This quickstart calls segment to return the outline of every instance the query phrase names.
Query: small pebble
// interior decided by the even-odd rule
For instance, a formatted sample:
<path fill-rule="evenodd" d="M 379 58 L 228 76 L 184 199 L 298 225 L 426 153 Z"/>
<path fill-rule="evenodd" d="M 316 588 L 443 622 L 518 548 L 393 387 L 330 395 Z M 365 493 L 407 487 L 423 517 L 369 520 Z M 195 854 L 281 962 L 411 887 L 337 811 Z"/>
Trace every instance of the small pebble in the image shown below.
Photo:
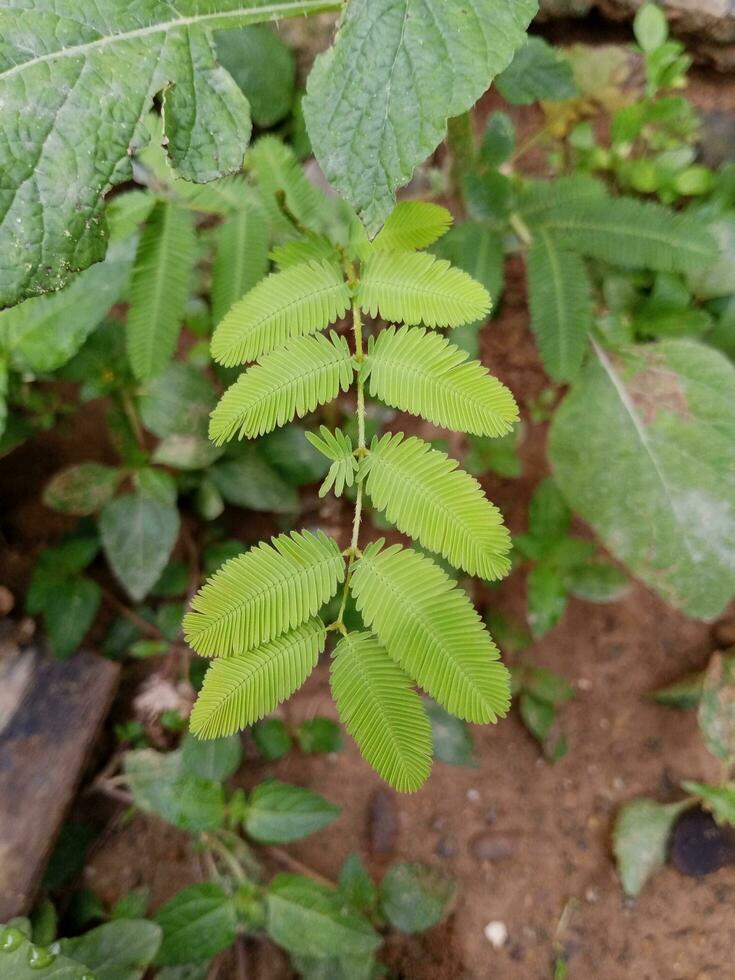
<path fill-rule="evenodd" d="M 438 842 L 435 848 L 435 852 L 436 856 L 446 859 L 454 858 L 458 852 L 458 847 L 455 841 L 450 838 L 441 838 Z"/>
<path fill-rule="evenodd" d="M 495 920 L 488 923 L 484 928 L 484 934 L 486 938 L 496 950 L 501 949 L 507 943 L 508 937 L 508 930 L 506 924 L 499 920 Z"/>
<path fill-rule="evenodd" d="M 482 861 L 496 861 L 506 859 L 512 856 L 515 851 L 515 845 L 512 839 L 506 836 L 494 833 L 480 833 L 470 841 L 469 850 L 474 857 Z"/>
<path fill-rule="evenodd" d="M 471 788 L 467 790 L 466 797 L 468 801 L 473 802 L 479 802 L 481 798 L 480 792 L 475 788 Z"/>

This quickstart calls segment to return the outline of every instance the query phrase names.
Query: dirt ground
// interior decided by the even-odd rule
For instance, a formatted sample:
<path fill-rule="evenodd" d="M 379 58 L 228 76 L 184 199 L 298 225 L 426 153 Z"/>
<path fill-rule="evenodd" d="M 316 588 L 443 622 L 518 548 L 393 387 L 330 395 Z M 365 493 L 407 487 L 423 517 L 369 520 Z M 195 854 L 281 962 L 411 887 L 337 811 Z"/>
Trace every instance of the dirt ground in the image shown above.
<path fill-rule="evenodd" d="M 558 954 L 567 957 L 569 980 L 734 980 L 735 866 L 703 879 L 689 879 L 668 868 L 658 874 L 635 903 L 624 899 L 610 855 L 610 831 L 618 807 L 641 793 L 663 801 L 675 798 L 682 778 L 717 779 L 718 769 L 698 739 L 695 715 L 659 707 L 644 699 L 649 691 L 703 665 L 718 646 L 718 627 L 686 620 L 637 584 L 623 601 L 605 606 L 572 600 L 563 622 L 523 656 L 568 677 L 577 695 L 562 711 L 570 752 L 554 766 L 547 764 L 515 714 L 495 727 L 474 729 L 478 768 L 464 769 L 437 763 L 429 784 L 415 796 L 399 796 L 385 789 L 351 744 L 331 757 L 291 755 L 276 765 L 250 761 L 236 778 L 247 787 L 270 775 L 313 788 L 344 808 L 339 822 L 302 844 L 286 848 L 291 858 L 332 879 L 349 852 L 359 850 L 377 876 L 394 860 L 420 860 L 443 869 L 458 882 L 457 896 L 450 919 L 425 937 L 388 944 L 385 960 L 407 980 L 549 980 Z M 201 876 L 200 864 L 182 835 L 146 816 L 123 822 L 109 802 L 86 795 L 81 809 L 111 815 L 109 825 L 95 846 L 82 878 L 107 903 L 134 887 L 149 884 L 154 905 Z M 0 520 L 8 583 L 18 589 L 27 573 L 28 548 L 40 545 L 41 505 L 20 501 L 62 464 L 88 457 L 93 432 L 83 434 L 68 425 L 2 461 Z M 521 268 L 512 262 L 501 315 L 483 331 L 482 360 L 517 393 L 523 416 L 546 383 L 528 331 Z M 529 494 L 547 471 L 545 453 L 546 426 L 529 426 L 522 450 L 524 477 L 510 482 L 489 476 L 484 482 L 490 497 L 502 507 L 512 531 L 523 532 Z M 284 710 L 294 722 L 315 714 L 334 715 L 325 662 Z M 280 953 L 269 945 L 248 944 L 248 976 L 257 980 L 284 980 L 292 975 Z M 517 573 L 499 589 L 479 595 L 480 603 L 519 621 L 523 617 L 525 582 Z M 482 931 L 491 920 L 504 922 L 509 936 L 504 946 L 495 950 Z M 722 106 L 722 86 L 709 76 L 702 76 L 702 98 Z M 65 523 L 45 512 L 43 532 L 57 535 Z M 267 857 L 273 872 L 285 868 L 280 856 Z M 236 975 L 224 961 L 218 980 Z M 108 451 L 101 444 L 95 458 L 106 460 Z"/>

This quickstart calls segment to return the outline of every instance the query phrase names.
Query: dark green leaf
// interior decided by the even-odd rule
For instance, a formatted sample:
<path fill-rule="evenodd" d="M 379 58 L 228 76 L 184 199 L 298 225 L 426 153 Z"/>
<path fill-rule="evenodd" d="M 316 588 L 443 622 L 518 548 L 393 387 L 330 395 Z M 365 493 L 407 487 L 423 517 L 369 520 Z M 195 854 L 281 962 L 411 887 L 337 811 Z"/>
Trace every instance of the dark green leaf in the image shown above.
<path fill-rule="evenodd" d="M 212 480 L 223 497 L 228 503 L 252 510 L 286 514 L 293 513 L 298 509 L 298 497 L 294 490 L 278 474 L 253 447 L 245 447 L 243 455 L 238 458 L 221 462 L 212 467 L 210 474 Z"/>
<path fill-rule="evenodd" d="M 433 745 L 433 753 L 435 758 L 447 764 L 475 768 L 478 764 L 474 754 L 475 747 L 472 735 L 468 726 L 465 722 L 450 714 L 432 699 L 424 698 L 424 704 L 431 726 Z"/>
<path fill-rule="evenodd" d="M 556 483 L 550 478 L 546 478 L 537 485 L 529 505 L 529 533 L 542 544 L 548 548 L 565 538 L 569 529 L 571 518 L 571 513 Z"/>
<path fill-rule="evenodd" d="M 117 498 L 106 505 L 100 516 L 100 530 L 104 551 L 114 573 L 133 600 L 141 601 L 155 584 L 168 561 L 178 536 L 179 528 L 179 515 L 175 506 L 139 492 Z"/>
<path fill-rule="evenodd" d="M 23 933 L 12 924 L 4 927 L 0 926 L 0 953 L 2 969 L 8 980 L 89 980 L 89 971 L 86 966 L 62 955 L 55 956 L 49 953 L 42 947 L 36 947 L 25 938 Z"/>
<path fill-rule="evenodd" d="M 209 740 L 200 740 L 189 734 L 182 741 L 182 771 L 189 773 L 202 778 L 219 782 L 227 779 L 235 773 L 239 767 L 242 759 L 242 743 L 239 735 Z"/>
<path fill-rule="evenodd" d="M 538 699 L 558 706 L 574 698 L 574 691 L 565 678 L 547 669 L 525 664 L 522 668 L 522 683 L 523 689 Z"/>
<path fill-rule="evenodd" d="M 352 853 L 348 857 L 341 868 L 338 885 L 340 891 L 349 905 L 361 911 L 370 912 L 375 908 L 378 896 L 378 890 L 358 853 Z"/>
<path fill-rule="evenodd" d="M 538 698 L 524 690 L 519 697 L 519 709 L 523 723 L 529 732 L 543 745 L 547 738 L 556 719 L 556 710 L 553 703 Z"/>
<path fill-rule="evenodd" d="M 206 882 L 185 888 L 159 909 L 154 919 L 163 932 L 163 940 L 156 960 L 159 965 L 172 965 L 204 962 L 235 942 L 237 923 L 234 903 L 221 886 L 212 882 Z"/>
<path fill-rule="evenodd" d="M 455 891 L 454 883 L 436 870 L 418 863 L 401 862 L 391 867 L 380 884 L 380 900 L 381 910 L 393 927 L 407 933 L 422 932 L 438 924 L 444 916 Z"/>
<path fill-rule="evenodd" d="M 161 931 L 156 924 L 143 920 L 119 919 L 102 925 L 79 937 L 61 940 L 61 950 L 63 954 L 84 964 L 93 974 L 97 980 L 141 980 L 148 966 L 152 963 L 161 943 Z"/>
<path fill-rule="evenodd" d="M 669 836 L 675 820 L 679 814 L 687 805 L 686 801 L 679 803 L 663 805 L 649 799 L 639 799 L 627 804 L 620 810 L 616 820 L 613 837 L 613 847 L 623 888 L 626 894 L 633 897 L 638 895 L 652 874 L 664 864 Z"/>
<path fill-rule="evenodd" d="M 43 501 L 46 506 L 59 512 L 77 516 L 89 516 L 102 508 L 114 494 L 122 478 L 120 470 L 93 462 L 87 462 L 68 467 L 58 472 L 46 486 L 43 495 Z"/>
<path fill-rule="evenodd" d="M 275 780 L 268 780 L 255 788 L 251 794 L 248 811 L 244 823 L 247 834 L 255 840 L 264 843 L 283 843 L 302 839 L 332 823 L 340 815 L 341 809 L 310 790 Z"/>
<path fill-rule="evenodd" d="M 268 761 L 274 761 L 286 755 L 292 749 L 292 739 L 283 721 L 275 718 L 268 718 L 257 723 L 252 729 L 252 735 L 257 747 L 264 759 Z"/>
<path fill-rule="evenodd" d="M 489 167 L 500 167 L 513 154 L 516 139 L 515 128 L 511 119 L 505 112 L 496 111 L 489 116 L 480 150 L 482 162 Z"/>
<path fill-rule="evenodd" d="M 300 749 L 306 753 L 328 753 L 341 751 L 343 744 L 342 730 L 336 722 L 330 719 L 322 717 L 317 717 L 303 721 L 297 728 L 296 736 Z"/>
<path fill-rule="evenodd" d="M 608 563 L 600 562 L 589 562 L 569 569 L 566 573 L 566 584 L 572 594 L 579 598 L 594 602 L 615 602 L 624 597 L 630 590 L 630 580 L 618 567 Z"/>
<path fill-rule="evenodd" d="M 154 813 L 167 822 L 184 830 L 195 832 L 215 829 L 222 824 L 224 817 L 224 796 L 221 784 L 189 774 L 182 770 L 181 752 L 159 753 L 149 748 L 126 753 L 123 760 L 125 776 L 136 803 L 143 810 Z"/>
<path fill-rule="evenodd" d="M 43 615 L 51 646 L 57 657 L 64 659 L 76 651 L 95 619 L 101 602 L 101 591 L 96 582 L 81 576 L 74 576 L 60 583 L 50 591 L 45 600 L 43 608 Z"/>
<path fill-rule="evenodd" d="M 150 888 L 147 886 L 142 886 L 130 891 L 115 902 L 110 911 L 110 915 L 112 919 L 140 919 L 145 918 L 148 909 L 150 897 Z"/>
<path fill-rule="evenodd" d="M 216 397 L 211 384 L 200 371 L 187 364 L 176 362 L 168 367 L 164 373 L 146 383 L 139 404 L 141 419 L 145 428 L 161 439 L 176 435 L 206 438 L 210 414 L 216 403 Z"/>
<path fill-rule="evenodd" d="M 264 457 L 290 485 L 295 487 L 317 482 L 323 479 L 329 469 L 330 463 L 306 438 L 302 427 L 291 425 L 283 429 L 279 429 L 262 439 L 260 447 Z"/>
<path fill-rule="evenodd" d="M 538 564 L 529 571 L 527 582 L 528 619 L 533 637 L 538 640 L 557 624 L 565 611 L 567 600 L 567 593 L 563 577 L 555 568 L 547 564 Z"/>
<path fill-rule="evenodd" d="M 272 29 L 265 25 L 257 25 L 243 29 L 215 33 L 219 61 L 231 74 L 249 101 L 253 120 L 259 127 L 268 128 L 281 121 L 290 111 L 294 98 L 296 65 L 294 56 L 291 50 Z"/>
<path fill-rule="evenodd" d="M 517 51 L 511 64 L 496 80 L 496 86 L 505 100 L 515 105 L 530 104 L 537 101 L 561 101 L 575 98 L 578 92 L 571 66 L 562 53 L 540 37 L 531 37 L 524 46 Z"/>

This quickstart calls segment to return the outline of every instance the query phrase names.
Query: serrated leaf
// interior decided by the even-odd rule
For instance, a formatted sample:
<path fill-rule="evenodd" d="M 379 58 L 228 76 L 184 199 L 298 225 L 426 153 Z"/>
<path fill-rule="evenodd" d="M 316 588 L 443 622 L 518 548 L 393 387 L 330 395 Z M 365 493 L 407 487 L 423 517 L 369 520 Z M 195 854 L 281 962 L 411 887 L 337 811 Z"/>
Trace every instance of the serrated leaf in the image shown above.
<path fill-rule="evenodd" d="M 146 429 L 161 439 L 178 436 L 188 437 L 193 436 L 206 437 L 209 416 L 217 401 L 212 384 L 200 371 L 188 364 L 175 361 L 164 372 L 146 384 L 139 400 L 139 409 L 142 422 Z"/>
<path fill-rule="evenodd" d="M 368 763 L 389 783 L 400 792 L 415 792 L 427 780 L 431 767 L 431 729 L 420 699 L 414 690 L 410 679 L 388 654 L 375 637 L 368 633 L 352 633 L 342 638 L 334 651 L 330 676 L 332 693 L 342 720 Z"/>
<path fill-rule="evenodd" d="M 103 550 L 116 577 L 134 601 L 141 601 L 155 584 L 168 561 L 177 539 L 180 525 L 179 515 L 175 505 L 139 492 L 118 497 L 106 505 L 100 515 L 99 524 Z"/>
<path fill-rule="evenodd" d="M 160 753 L 151 748 L 124 753 L 123 764 L 125 778 L 136 803 L 142 810 L 153 813 L 172 825 L 193 833 L 215 829 L 223 824 L 225 810 L 224 796 L 221 784 L 186 772 L 183 768 L 180 751 Z"/>
<path fill-rule="evenodd" d="M 554 380 L 561 382 L 573 381 L 579 373 L 588 344 L 587 337 L 592 324 L 592 306 L 590 284 L 584 260 L 568 248 L 559 248 L 553 235 L 542 228 L 536 235 L 528 254 L 527 265 L 531 325 L 545 369 Z"/>
<path fill-rule="evenodd" d="M 518 409 L 512 394 L 478 362 L 469 360 L 467 354 L 438 334 L 419 328 L 405 327 L 398 330 L 390 328 L 381 331 L 376 338 L 370 338 L 364 369 L 370 395 L 378 398 L 390 406 L 425 418 L 436 425 L 479 435 L 496 436 L 507 434 L 518 419 Z"/>
<path fill-rule="evenodd" d="M 215 360 L 228 367 L 254 360 L 296 338 L 323 330 L 342 317 L 350 304 L 349 288 L 337 267 L 328 261 L 310 261 L 270 275 L 233 306 L 217 328 L 212 341 L 212 354 Z"/>
<path fill-rule="evenodd" d="M 392 208 L 395 189 L 409 181 L 415 167 L 431 154 L 445 134 L 447 119 L 467 111 L 488 87 L 496 75 L 508 66 L 516 49 L 523 43 L 527 26 L 538 8 L 534 0 L 475 0 L 459 5 L 439 0 L 353 0 L 344 11 L 334 48 L 319 57 L 308 80 L 304 109 L 309 134 L 324 174 L 360 214 L 370 233 L 375 235 Z"/>
<path fill-rule="evenodd" d="M 212 284 L 211 289 L 213 322 L 219 322 L 233 305 L 255 286 L 265 276 L 268 266 L 268 227 L 263 212 L 251 204 L 246 203 L 224 222 L 217 231 L 215 260 L 212 269 Z"/>
<path fill-rule="evenodd" d="M 47 507 L 62 513 L 78 516 L 89 516 L 101 508 L 114 494 L 123 476 L 120 470 L 93 462 L 87 462 L 68 467 L 58 472 L 46 486 L 43 493 L 43 502 Z"/>
<path fill-rule="evenodd" d="M 209 477 L 225 501 L 231 504 L 256 511 L 286 514 L 294 514 L 298 509 L 298 496 L 292 487 L 286 483 L 274 468 L 270 466 L 256 446 L 247 446 L 237 458 L 224 460 L 215 464 L 209 471 Z"/>
<path fill-rule="evenodd" d="M 357 300 L 364 313 L 396 323 L 423 324 L 430 327 L 454 327 L 473 322 L 487 316 L 491 308 L 491 299 L 484 287 L 461 270 L 454 268 L 447 262 L 432 255 L 418 252 L 375 251 L 365 264 L 357 291 Z"/>
<path fill-rule="evenodd" d="M 225 781 L 239 769 L 243 754 L 242 741 L 238 735 L 202 741 L 187 733 L 182 742 L 182 770 L 199 777 L 215 781 Z"/>
<path fill-rule="evenodd" d="M 613 847 L 622 884 L 626 895 L 637 896 L 653 873 L 664 864 L 669 836 L 677 816 L 687 806 L 687 802 L 663 805 L 649 799 L 639 799 L 626 804 L 618 814 L 614 828 Z"/>
<path fill-rule="evenodd" d="M 315 410 L 318 406 L 333 401 L 341 391 L 348 391 L 354 375 L 352 356 L 346 339 L 331 332 L 330 338 L 319 336 L 295 338 L 282 348 L 260 358 L 257 364 L 242 374 L 238 381 L 227 390 L 212 415 L 209 433 L 212 440 L 219 445 L 236 436 L 254 438 Z"/>
<path fill-rule="evenodd" d="M 343 898 L 339 892 L 299 875 L 280 874 L 270 882 L 267 895 L 268 920 L 267 931 L 272 940 L 290 953 L 301 956 L 324 958 L 369 957 L 381 943 L 381 939 L 363 916 L 345 907 Z"/>
<path fill-rule="evenodd" d="M 208 670 L 198 699 L 191 715 L 191 728 L 193 733 L 203 738 L 229 735 L 252 724 L 274 709 L 301 686 L 314 668 L 325 644 L 326 634 L 323 623 L 317 619 L 311 619 L 292 630 L 246 653 L 216 660 Z"/>
<path fill-rule="evenodd" d="M 453 221 L 452 215 L 446 208 L 430 202 L 416 201 L 402 201 L 396 205 L 373 242 L 373 248 L 383 251 L 403 251 L 423 249 L 434 243 L 448 231 Z"/>
<path fill-rule="evenodd" d="M 526 105 L 539 101 L 562 101 L 575 98 L 578 94 L 571 65 L 560 51 L 540 37 L 529 37 L 527 41 L 516 53 L 509 67 L 497 78 L 496 85 L 500 93 L 506 101 L 514 105 Z"/>
<path fill-rule="evenodd" d="M 203 962 L 235 943 L 237 920 L 234 902 L 219 884 L 212 882 L 203 882 L 183 889 L 159 909 L 154 920 L 162 931 L 163 940 L 155 962 L 160 965 L 171 965 Z"/>
<path fill-rule="evenodd" d="M 322 797 L 308 789 L 274 780 L 267 780 L 256 787 L 251 794 L 244 822 L 244 830 L 254 840 L 261 843 L 286 843 L 304 838 L 331 824 L 341 813 L 340 808 L 330 803 Z"/>
<path fill-rule="evenodd" d="M 439 923 L 444 916 L 455 891 L 455 884 L 442 873 L 425 865 L 411 862 L 402 862 L 394 865 L 387 872 L 380 885 L 380 906 L 383 913 L 394 928 L 409 934 L 426 931 Z"/>
<path fill-rule="evenodd" d="M 694 617 L 715 618 L 735 593 L 735 475 L 726 463 L 735 434 L 735 405 L 730 395 L 735 388 L 735 369 L 721 354 L 693 341 L 674 340 L 628 348 L 614 355 L 597 348 L 597 355 L 555 414 L 550 437 L 550 457 L 557 481 L 569 505 L 598 532 L 614 555 L 665 599 Z"/>
<path fill-rule="evenodd" d="M 0 100 L 6 107 L 2 127 L 0 170 L 5 176 L 0 202 L 1 307 L 31 295 L 63 287 L 73 273 L 101 259 L 105 254 L 104 196 L 110 188 L 131 178 L 130 148 L 142 139 L 142 120 L 155 95 L 164 91 L 163 108 L 168 153 L 181 178 L 207 182 L 240 169 L 250 134 L 249 104 L 229 74 L 218 65 L 209 31 L 294 16 L 335 6 L 326 0 L 239 0 L 215 0 L 205 5 L 189 5 L 183 12 L 151 0 L 132 6 L 107 2 L 94 7 L 72 3 L 59 10 L 47 2 L 30 8 L 20 0 L 10 0 L 0 13 L 0 34 L 5 42 L 0 60 Z"/>
<path fill-rule="evenodd" d="M 121 919 L 106 923 L 74 939 L 62 939 L 60 943 L 62 954 L 82 963 L 91 971 L 97 980 L 141 980 L 148 967 L 153 961 L 161 943 L 161 930 L 156 924 L 140 919 Z"/>
<path fill-rule="evenodd" d="M 419 540 L 424 547 L 439 554 L 456 567 L 489 580 L 504 578 L 510 567 L 509 554 L 511 542 L 500 511 L 487 500 L 479 483 L 459 468 L 457 462 L 416 437 L 406 438 L 401 433 L 374 440 L 360 471 L 365 478 L 365 488 L 377 509 L 385 512 L 387 519 L 405 533 Z"/>
<path fill-rule="evenodd" d="M 46 597 L 43 607 L 43 616 L 52 649 L 57 657 L 64 659 L 75 652 L 95 620 L 101 601 L 101 591 L 97 583 L 88 578 L 80 576 L 74 576 L 61 581 Z"/>
<path fill-rule="evenodd" d="M 388 652 L 421 687 L 452 713 L 465 720 L 486 724 L 507 712 L 509 701 L 509 680 L 507 670 L 498 660 L 498 651 L 465 593 L 431 560 L 397 545 L 381 550 L 382 542 L 369 544 L 353 570 L 352 591 L 366 625 L 373 628 Z M 457 645 L 456 636 L 462 636 L 462 645 Z"/>
<path fill-rule="evenodd" d="M 196 255 L 196 243 L 191 215 L 186 211 L 166 202 L 157 204 L 148 220 L 139 244 L 129 290 L 129 306 L 126 337 L 129 360 L 134 373 L 139 380 L 145 380 L 161 373 L 174 354 L 189 292 Z"/>

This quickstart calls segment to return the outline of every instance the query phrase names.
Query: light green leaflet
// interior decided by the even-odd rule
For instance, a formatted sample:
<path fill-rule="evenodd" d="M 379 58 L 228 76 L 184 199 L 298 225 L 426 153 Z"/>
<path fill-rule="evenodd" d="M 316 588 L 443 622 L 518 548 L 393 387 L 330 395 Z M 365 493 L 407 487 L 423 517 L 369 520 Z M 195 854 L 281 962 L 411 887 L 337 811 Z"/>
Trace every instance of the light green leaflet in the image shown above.
<path fill-rule="evenodd" d="M 0 192 L 0 308 L 27 297 L 62 287 L 75 272 L 104 257 L 106 243 L 102 198 L 109 189 L 130 177 L 130 147 L 140 143 L 144 130 L 143 121 L 155 94 L 163 92 L 164 122 L 170 159 L 181 177 L 202 183 L 240 169 L 250 135 L 250 105 L 230 75 L 217 64 L 210 31 L 340 7 L 330 0 L 177 0 L 140 0 L 136 3 L 102 0 L 93 4 L 78 0 L 5 0 L 0 9 L 0 171 L 4 175 Z"/>
<path fill-rule="evenodd" d="M 557 481 L 570 506 L 593 526 L 610 550 L 642 580 L 691 617 L 716 618 L 735 593 L 735 470 L 732 463 L 735 440 L 735 369 L 719 352 L 693 341 L 673 340 L 629 348 L 617 356 L 596 347 L 596 355 L 558 410 L 550 434 L 550 456 Z"/>

